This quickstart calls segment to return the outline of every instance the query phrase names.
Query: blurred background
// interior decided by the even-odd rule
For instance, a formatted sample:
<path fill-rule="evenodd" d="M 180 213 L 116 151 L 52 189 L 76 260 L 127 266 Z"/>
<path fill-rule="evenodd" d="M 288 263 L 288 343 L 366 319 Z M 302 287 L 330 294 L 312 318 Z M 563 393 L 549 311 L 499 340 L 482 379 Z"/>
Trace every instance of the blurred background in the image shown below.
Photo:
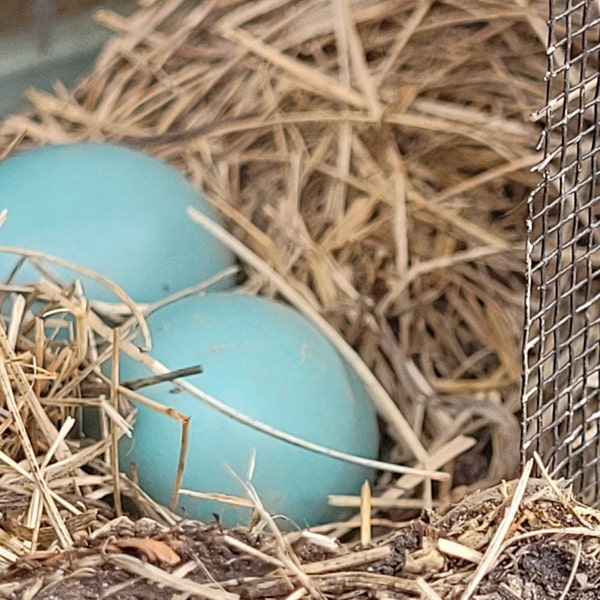
<path fill-rule="evenodd" d="M 124 14 L 130 14 L 137 4 L 132 0 L 1 0 L 0 5 L 0 119 L 28 106 L 24 93 L 28 86 L 49 91 L 58 79 L 69 88 L 88 71 L 111 32 L 94 22 L 93 15 L 99 8 L 109 8 Z"/>

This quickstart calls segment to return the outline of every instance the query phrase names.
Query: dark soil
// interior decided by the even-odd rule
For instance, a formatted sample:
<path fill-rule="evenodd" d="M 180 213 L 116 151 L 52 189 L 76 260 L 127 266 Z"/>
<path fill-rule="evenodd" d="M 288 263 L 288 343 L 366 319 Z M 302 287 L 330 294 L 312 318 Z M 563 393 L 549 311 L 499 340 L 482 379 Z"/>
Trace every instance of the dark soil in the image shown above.
<path fill-rule="evenodd" d="M 514 491 L 514 483 L 473 494 L 442 516 L 429 513 L 379 540 L 370 549 L 350 544 L 328 547 L 301 533 L 287 535 L 284 543 L 279 535 L 250 532 L 244 529 L 223 530 L 216 524 L 185 523 L 169 530 L 145 518 L 134 523 L 126 519 L 94 536 L 80 539 L 72 550 L 22 559 L 0 575 L 0 597 L 12 600 L 70 600 L 106 598 L 137 600 L 211 598 L 259 600 L 269 598 L 286 598 L 296 590 L 305 589 L 305 597 L 334 598 L 376 598 L 421 599 L 420 579 L 443 599 L 459 600 L 478 565 L 456 556 L 441 553 L 437 541 L 449 540 L 484 555 Z M 471 598 L 475 600 L 600 600 L 600 530 L 597 512 L 559 500 L 541 481 L 531 481 L 501 553 Z"/>

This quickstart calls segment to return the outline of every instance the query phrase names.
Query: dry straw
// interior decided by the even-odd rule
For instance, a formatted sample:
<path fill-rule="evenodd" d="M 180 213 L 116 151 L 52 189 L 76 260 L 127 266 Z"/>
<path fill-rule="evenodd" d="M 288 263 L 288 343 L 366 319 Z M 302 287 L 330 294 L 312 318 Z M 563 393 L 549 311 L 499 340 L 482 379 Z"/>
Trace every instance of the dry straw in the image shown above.
<path fill-rule="evenodd" d="M 539 131 L 529 115 L 543 104 L 545 59 L 544 2 L 392 0 L 308 0 L 146 1 L 129 19 L 102 10 L 97 19 L 115 32 L 92 73 L 73 91 L 57 84 L 54 95 L 30 90 L 31 111 L 8 118 L 0 126 L 2 157 L 41 144 L 93 139 L 124 143 L 159 156 L 187 175 L 221 213 L 229 231 L 211 229 L 239 254 L 248 291 L 285 298 L 312 318 L 357 368 L 373 396 L 390 442 L 384 458 L 418 470 L 382 477 L 380 486 L 358 498 L 331 498 L 338 505 L 362 507 L 361 517 L 321 527 L 315 535 L 360 532 L 366 544 L 378 526 L 394 527 L 417 509 L 447 504 L 452 483 L 485 486 L 516 474 L 520 430 L 513 414 L 519 407 L 523 288 L 524 202 L 537 177 L 529 171 L 539 158 L 534 148 Z M 113 444 L 130 429 L 125 398 L 148 402 L 142 394 L 100 373 L 98 366 L 116 350 L 137 354 L 126 338 L 135 323 L 144 327 L 144 307 L 134 307 L 134 317 L 114 333 L 78 295 L 76 289 L 49 282 L 33 287 L 2 286 L 10 308 L 0 332 L 2 401 L 1 405 L 0 508 L 6 518 L 0 532 L 0 562 L 6 565 L 31 552 L 59 549 L 94 531 L 100 536 L 131 526 L 119 519 L 114 530 L 105 524 L 121 509 L 104 501 L 116 489 L 133 500 L 140 513 L 169 526 L 177 521 L 168 508 L 156 505 L 132 482 L 118 475 Z M 312 567 L 305 571 L 253 494 L 249 495 L 259 517 L 274 528 L 275 549 L 253 557 L 283 570 L 282 580 L 255 583 L 266 594 L 300 596 L 380 588 L 414 597 L 444 597 L 448 581 L 425 581 L 419 572 L 392 578 L 380 573 L 329 572 Z M 109 559 L 120 568 L 182 592 L 211 595 L 234 588 L 222 582 L 203 591 L 141 567 L 129 557 L 117 555 Z M 66 434 L 85 405 L 101 411 L 106 437 L 88 446 Z M 445 556 L 459 556 L 473 568 L 482 556 L 486 562 L 470 581 L 482 579 L 502 550 L 499 533 L 492 550 L 461 548 L 448 541 Z M 45 319 L 71 331 L 71 342 L 50 341 L 29 310 L 40 295 L 48 302 Z M 47 273 L 47 265 L 31 253 L 29 258 Z M 198 214 L 190 214 L 202 226 L 211 228 Z M 179 415 L 184 443 L 186 415 Z M 167 369 L 148 363 L 159 376 Z"/>

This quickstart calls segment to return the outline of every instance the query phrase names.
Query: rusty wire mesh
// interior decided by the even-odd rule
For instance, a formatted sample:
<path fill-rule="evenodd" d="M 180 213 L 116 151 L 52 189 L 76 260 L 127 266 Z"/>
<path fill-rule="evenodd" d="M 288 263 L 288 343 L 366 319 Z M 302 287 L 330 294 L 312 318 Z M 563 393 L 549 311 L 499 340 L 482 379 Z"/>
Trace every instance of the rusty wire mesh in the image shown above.
<path fill-rule="evenodd" d="M 523 420 L 523 455 L 537 451 L 552 474 L 572 482 L 579 498 L 591 504 L 600 504 L 600 189 L 598 157 L 600 150 L 600 84 L 599 80 L 600 16 L 598 0 L 549 0 L 548 41 L 547 103 L 537 116 L 545 125 L 540 142 L 543 158 L 538 166 L 542 181 L 528 202 L 527 289 L 524 353 Z"/>

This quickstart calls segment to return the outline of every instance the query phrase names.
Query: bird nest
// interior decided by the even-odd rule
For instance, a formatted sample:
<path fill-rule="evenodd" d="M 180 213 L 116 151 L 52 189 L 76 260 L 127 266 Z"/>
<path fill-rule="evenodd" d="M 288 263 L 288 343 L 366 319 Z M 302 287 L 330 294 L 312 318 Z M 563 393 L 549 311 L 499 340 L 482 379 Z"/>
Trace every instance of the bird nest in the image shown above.
<path fill-rule="evenodd" d="M 117 471 L 115 446 L 128 424 L 121 401 L 143 395 L 101 372 L 98 365 L 124 348 L 105 313 L 89 305 L 74 286 L 45 282 L 24 288 L 7 283 L 1 290 L 11 304 L 0 332 L 1 369 L 0 559 L 6 571 L 0 591 L 7 596 L 83 597 L 83 581 L 121 597 L 162 597 L 166 588 L 185 597 L 278 597 L 376 595 L 401 598 L 522 597 L 527 565 L 546 565 L 547 536 L 553 539 L 552 561 L 576 553 L 572 570 L 532 583 L 542 590 L 557 585 L 568 591 L 594 549 L 597 522 L 550 481 L 513 484 L 470 497 L 446 515 L 408 521 L 424 509 L 446 510 L 451 501 L 519 474 L 520 429 L 518 421 L 524 288 L 523 266 L 525 201 L 539 179 L 530 169 L 541 159 L 535 148 L 539 132 L 528 116 L 543 104 L 546 32 L 543 2 L 310 1 L 206 2 L 146 0 L 130 18 L 100 10 L 98 21 L 115 32 L 91 72 L 73 91 L 57 84 L 54 95 L 30 90 L 31 110 L 0 123 L 3 156 L 43 144 L 90 140 L 124 143 L 162 158 L 186 175 L 221 213 L 227 229 L 216 228 L 197 214 L 190 215 L 235 251 L 243 267 L 244 287 L 251 293 L 281 297 L 309 316 L 355 366 L 372 395 L 385 434 L 382 473 L 374 489 L 354 498 L 331 499 L 358 511 L 349 521 L 283 535 L 249 489 L 262 527 L 224 532 L 217 525 L 182 523 Z M 105 438 L 92 444 L 74 434 L 83 407 L 96 409 L 110 425 Z M 554 541 L 559 531 L 578 538 L 577 549 Z M 48 337 L 49 319 L 68 334 Z M 121 497 L 133 503 L 129 518 L 121 515 Z M 537 549 L 522 550 L 530 539 Z"/>

